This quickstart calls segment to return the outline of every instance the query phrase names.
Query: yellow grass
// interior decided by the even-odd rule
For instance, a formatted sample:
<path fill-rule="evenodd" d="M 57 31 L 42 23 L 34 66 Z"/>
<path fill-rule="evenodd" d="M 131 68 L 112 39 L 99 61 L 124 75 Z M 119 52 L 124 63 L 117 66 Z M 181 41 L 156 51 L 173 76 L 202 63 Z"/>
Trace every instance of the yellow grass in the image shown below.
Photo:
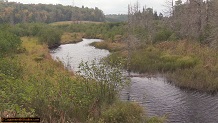
<path fill-rule="evenodd" d="M 117 43 L 114 42 L 104 41 L 102 42 L 95 42 L 90 45 L 92 45 L 96 47 L 97 48 L 102 49 L 106 49 L 113 52 L 118 51 L 125 50 L 126 48 L 126 44 L 121 42 L 115 42 Z"/>
<path fill-rule="evenodd" d="M 20 54 L 19 55 L 19 59 L 20 59 L 22 64 L 23 64 L 25 75 L 24 73 L 24 78 L 29 79 L 29 76 L 34 75 L 37 73 L 41 75 L 43 75 L 48 79 L 52 79 L 55 83 L 55 76 L 49 76 L 47 72 L 46 74 L 47 71 L 53 69 L 54 74 L 52 75 L 67 75 L 72 75 L 74 74 L 67 71 L 66 71 L 62 63 L 60 62 L 54 61 L 51 57 L 49 53 L 49 51 L 46 45 L 37 44 L 37 38 L 31 37 L 22 37 L 22 46 L 26 49 L 26 53 Z M 41 77 L 43 76 L 39 76 Z M 38 78 L 40 79 L 42 78 Z"/>
<path fill-rule="evenodd" d="M 82 41 L 83 34 L 79 33 L 72 33 L 66 32 L 62 35 L 61 40 L 61 44 L 62 44 L 77 43 L 81 41 Z"/>

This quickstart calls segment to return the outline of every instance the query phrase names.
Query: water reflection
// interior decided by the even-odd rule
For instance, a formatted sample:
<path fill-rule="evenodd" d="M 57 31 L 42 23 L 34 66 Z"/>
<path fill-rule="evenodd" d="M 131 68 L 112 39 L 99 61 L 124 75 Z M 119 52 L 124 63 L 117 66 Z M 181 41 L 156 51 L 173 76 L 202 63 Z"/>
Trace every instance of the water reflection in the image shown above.
<path fill-rule="evenodd" d="M 144 78 L 134 77 L 130 80 L 132 81 L 132 85 L 121 92 L 121 99 L 126 100 L 128 99 L 128 92 L 130 95 L 130 99 L 133 101 L 139 102 L 145 109 L 148 113 L 148 115 L 153 116 L 162 116 L 164 115 L 168 116 L 168 122 L 177 123 L 217 123 L 218 121 L 218 95 L 213 96 L 208 94 L 190 91 L 188 91 L 182 90 L 172 85 L 168 84 L 164 78 L 162 77 L 150 78 L 152 79 Z"/>

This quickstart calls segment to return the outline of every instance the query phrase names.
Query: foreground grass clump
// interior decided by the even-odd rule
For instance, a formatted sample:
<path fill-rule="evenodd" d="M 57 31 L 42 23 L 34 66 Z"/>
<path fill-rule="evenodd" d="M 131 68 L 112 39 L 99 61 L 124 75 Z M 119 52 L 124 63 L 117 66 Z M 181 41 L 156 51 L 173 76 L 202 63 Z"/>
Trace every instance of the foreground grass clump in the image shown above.
<path fill-rule="evenodd" d="M 0 116 L 4 117 L 8 116 L 13 117 L 40 117 L 42 122 L 62 123 L 67 122 L 93 122 L 108 121 L 108 112 L 111 112 L 113 116 L 117 119 L 116 114 L 132 114 L 133 116 L 137 116 L 136 119 L 129 119 L 126 117 L 118 118 L 118 121 L 128 121 L 127 123 L 137 122 L 140 118 L 142 114 L 142 108 L 133 104 L 125 104 L 123 108 L 122 105 L 115 103 L 116 97 L 115 95 L 117 91 L 113 86 L 117 85 L 114 83 L 110 83 L 104 84 L 104 82 L 108 82 L 112 79 L 104 78 L 103 72 L 98 72 L 95 74 L 86 74 L 89 75 L 94 75 L 98 78 L 103 77 L 100 81 L 96 83 L 93 78 L 88 78 L 81 76 L 76 76 L 72 73 L 67 71 L 61 63 L 56 61 L 53 61 L 50 55 L 46 45 L 42 45 L 38 43 L 37 38 L 23 37 L 22 40 L 22 47 L 26 49 L 25 53 L 16 54 L 12 57 L 6 57 L 0 60 L 1 67 L 0 74 L 0 98 L 1 96 L 0 105 Z M 109 111 L 115 109 L 112 107 L 119 107 L 125 110 Z M 114 75 L 114 72 L 108 74 L 109 76 Z M 115 77 L 112 81 L 118 80 Z M 132 110 L 131 108 L 137 108 Z"/>
<path fill-rule="evenodd" d="M 107 107 L 102 110 L 102 114 L 100 118 L 98 119 L 98 123 L 163 123 L 166 121 L 166 117 L 150 117 L 150 118 L 145 116 L 145 112 L 144 111 L 140 106 L 139 104 L 132 102 L 122 102 L 118 101 L 108 107 Z M 94 123 L 96 122 L 92 119 L 89 119 L 89 121 L 90 123 Z"/>
<path fill-rule="evenodd" d="M 102 117 L 104 121 L 104 122 L 109 123 L 131 123 L 136 122 L 138 123 L 144 120 L 142 119 L 144 114 L 143 113 L 143 109 L 137 104 L 133 103 L 121 102 L 120 102 L 113 105 L 105 111 L 103 112 Z"/>

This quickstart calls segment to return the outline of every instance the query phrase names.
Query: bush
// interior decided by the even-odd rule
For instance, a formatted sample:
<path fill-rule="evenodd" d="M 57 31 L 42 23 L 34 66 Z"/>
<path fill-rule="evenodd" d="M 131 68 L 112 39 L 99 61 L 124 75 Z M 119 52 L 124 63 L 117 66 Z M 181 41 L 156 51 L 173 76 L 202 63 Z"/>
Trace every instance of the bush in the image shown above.
<path fill-rule="evenodd" d="M 108 65 L 113 61 L 109 61 L 109 59 L 105 59 L 100 62 L 93 61 L 92 63 L 84 62 L 81 63 L 79 69 L 80 67 L 80 69 L 79 73 L 83 76 L 86 81 L 97 81 L 96 84 L 96 88 L 98 92 L 97 99 L 98 99 L 100 103 L 107 102 L 105 103 L 111 104 L 114 102 L 119 91 L 127 84 L 128 80 L 123 74 L 122 70 L 120 69 L 122 68 L 121 63 L 113 66 Z"/>
<path fill-rule="evenodd" d="M 47 26 L 48 27 L 45 27 L 41 30 L 39 34 L 38 33 L 39 40 L 41 43 L 45 43 L 47 44 L 49 48 L 54 48 L 59 46 L 60 44 L 62 32 L 57 29 L 56 28 Z"/>
<path fill-rule="evenodd" d="M 167 41 L 170 37 L 172 35 L 172 31 L 171 31 L 167 29 L 161 29 L 161 30 L 157 32 L 154 38 L 154 42 L 165 41 Z"/>
<path fill-rule="evenodd" d="M 47 44 L 49 48 L 53 48 L 59 46 L 60 44 L 62 33 L 63 32 L 59 30 L 61 29 L 58 29 L 52 26 L 41 23 L 25 23 L 23 24 L 18 24 L 12 27 L 8 28 L 9 31 L 18 36 L 35 36 L 39 38 L 39 42 Z"/>
<path fill-rule="evenodd" d="M 21 66 L 19 61 L 15 59 L 9 58 L 4 58 L 0 60 L 0 74 L 5 74 L 3 75 L 9 76 L 15 78 L 17 78 L 21 76 L 22 74 L 22 70 L 23 72 L 22 66 Z"/>
<path fill-rule="evenodd" d="M 0 57 L 2 56 L 6 56 L 7 54 L 16 53 L 16 52 L 18 48 L 19 47 L 21 46 L 21 42 L 20 38 L 7 31 L 0 31 Z"/>
<path fill-rule="evenodd" d="M 10 28 L 10 32 L 11 32 L 17 35 L 18 36 L 22 36 L 20 37 L 25 36 L 37 36 L 37 35 L 43 28 L 44 27 L 48 25 L 41 23 L 20 23 L 22 24 L 18 24 Z"/>

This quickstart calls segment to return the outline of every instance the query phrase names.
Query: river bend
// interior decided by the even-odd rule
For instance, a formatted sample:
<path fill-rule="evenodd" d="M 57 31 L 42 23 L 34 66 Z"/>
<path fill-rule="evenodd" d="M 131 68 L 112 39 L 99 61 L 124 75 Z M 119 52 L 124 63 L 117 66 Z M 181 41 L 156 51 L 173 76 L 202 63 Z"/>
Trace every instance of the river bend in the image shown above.
<path fill-rule="evenodd" d="M 156 77 L 147 78 L 145 77 L 132 77 L 130 86 L 125 88 L 121 93 L 120 96 L 121 99 L 127 101 L 134 101 L 142 105 L 149 116 L 160 116 L 167 115 L 169 123 L 218 123 L 218 95 L 212 95 L 204 93 L 193 91 L 182 90 L 166 82 L 165 78 L 157 75 Z M 54 59 L 58 59 L 62 61 L 66 65 L 70 65 L 72 70 L 77 71 L 79 64 L 82 60 L 85 61 L 91 61 L 95 59 L 100 59 L 109 55 L 109 52 L 106 50 L 97 49 L 88 45 L 93 42 L 98 42 L 102 40 L 96 39 L 83 39 L 83 41 L 79 43 L 75 44 L 68 44 L 62 45 L 58 48 L 54 50 L 51 50 L 51 54 Z"/>

